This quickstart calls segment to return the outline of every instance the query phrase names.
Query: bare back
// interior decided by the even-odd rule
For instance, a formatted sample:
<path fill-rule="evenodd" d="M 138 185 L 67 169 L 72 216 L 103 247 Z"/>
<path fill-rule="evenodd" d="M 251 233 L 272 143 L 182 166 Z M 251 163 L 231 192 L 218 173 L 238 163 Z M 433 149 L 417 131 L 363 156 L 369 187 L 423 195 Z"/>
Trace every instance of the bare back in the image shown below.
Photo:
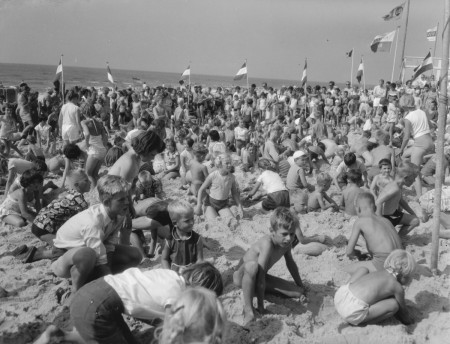
<path fill-rule="evenodd" d="M 388 254 L 397 249 L 402 249 L 402 244 L 399 236 L 392 224 L 385 218 L 374 215 L 371 216 L 359 218 L 355 224 L 360 230 L 365 239 L 368 251 L 373 255 L 378 254 Z"/>
<path fill-rule="evenodd" d="M 265 255 L 269 257 L 267 265 L 265 269 L 266 272 L 277 262 L 292 248 L 291 244 L 286 247 L 275 246 L 272 241 L 271 237 L 269 235 L 265 235 L 256 242 L 250 248 L 246 253 L 243 258 L 243 263 L 252 262 L 258 262 L 261 255 Z"/>

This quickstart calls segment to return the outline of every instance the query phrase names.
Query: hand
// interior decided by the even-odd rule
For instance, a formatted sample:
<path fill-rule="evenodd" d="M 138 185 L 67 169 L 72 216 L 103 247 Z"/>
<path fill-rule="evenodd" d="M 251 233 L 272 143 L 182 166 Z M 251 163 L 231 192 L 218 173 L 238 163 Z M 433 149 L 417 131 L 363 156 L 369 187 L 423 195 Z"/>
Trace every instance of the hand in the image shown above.
<path fill-rule="evenodd" d="M 324 235 L 320 235 L 318 236 L 319 238 L 319 242 L 328 246 L 331 246 L 333 243 L 332 239 L 328 236 Z"/>

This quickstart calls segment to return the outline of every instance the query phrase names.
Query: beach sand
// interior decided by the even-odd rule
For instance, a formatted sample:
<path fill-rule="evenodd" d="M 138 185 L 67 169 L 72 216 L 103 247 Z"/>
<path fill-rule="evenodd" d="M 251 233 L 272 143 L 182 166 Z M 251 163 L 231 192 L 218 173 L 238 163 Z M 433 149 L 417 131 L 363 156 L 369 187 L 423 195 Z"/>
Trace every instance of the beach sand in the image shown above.
<path fill-rule="evenodd" d="M 340 213 L 327 212 L 306 214 L 299 217 L 304 235 L 325 234 L 331 237 L 335 245 L 318 257 L 311 257 L 301 254 L 293 255 L 304 282 L 309 289 L 307 302 L 267 295 L 265 307 L 270 312 L 244 328 L 242 311 L 243 307 L 242 292 L 232 285 L 233 270 L 249 245 L 268 232 L 270 215 L 261 213 L 259 204 L 248 205 L 246 218 L 242 219 L 239 226 L 233 232 L 219 220 L 214 223 L 206 224 L 202 218 L 197 218 L 195 229 L 220 247 L 212 252 L 205 248 L 205 258 L 213 262 L 222 273 L 225 289 L 221 298 L 229 319 L 225 343 L 331 343 L 335 344 L 378 343 L 449 343 L 450 333 L 450 279 L 450 256 L 449 241 L 441 240 L 439 256 L 439 276 L 433 276 L 429 270 L 431 243 L 430 229 L 432 222 L 422 224 L 409 237 L 406 248 L 417 259 L 418 267 L 411 283 L 406 289 L 407 304 L 417 322 L 406 327 L 394 318 L 379 324 L 362 327 L 353 327 L 344 323 L 334 309 L 333 299 L 336 289 L 350 277 L 339 269 L 350 262 L 345 255 L 346 237 L 350 236 L 353 220 Z M 29 226 L 22 229 L 1 225 L 0 230 L 0 285 L 8 294 L 0 292 L 0 343 L 30 343 L 51 323 L 65 329 L 70 329 L 68 308 L 59 302 L 62 295 L 70 288 L 69 281 L 54 277 L 50 272 L 50 260 L 44 260 L 29 264 L 23 264 L 15 258 L 2 254 L 22 244 L 43 245 L 31 234 Z M 130 326 L 143 343 L 151 343 L 154 327 L 125 316 Z M 169 198 L 186 198 L 185 191 L 179 189 L 179 180 L 164 183 L 165 192 Z M 274 275 L 292 280 L 282 259 L 269 272 Z M 245 177 L 238 167 L 236 174 L 241 190 L 247 186 L 245 182 L 257 176 L 248 173 Z M 159 258 L 155 260 L 147 260 L 140 266 L 146 269 L 160 267 Z M 419 206 L 410 192 L 406 191 L 406 196 L 413 208 L 418 211 Z M 95 191 L 86 196 L 91 204 L 99 202 Z M 332 188 L 329 195 L 337 199 L 336 190 Z"/>

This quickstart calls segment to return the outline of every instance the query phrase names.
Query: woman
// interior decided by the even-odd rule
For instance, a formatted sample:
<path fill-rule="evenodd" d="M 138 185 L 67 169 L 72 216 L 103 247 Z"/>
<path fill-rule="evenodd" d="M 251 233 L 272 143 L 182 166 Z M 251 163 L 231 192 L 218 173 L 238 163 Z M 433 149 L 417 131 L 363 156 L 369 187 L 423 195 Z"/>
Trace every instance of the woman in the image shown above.
<path fill-rule="evenodd" d="M 98 178 L 98 173 L 106 155 L 107 151 L 106 147 L 108 143 L 108 138 L 106 130 L 101 121 L 91 116 L 90 112 L 85 114 L 86 119 L 80 122 L 83 129 L 85 140 L 87 156 L 86 165 L 86 172 L 91 183 L 91 188 L 95 189 Z"/>
<path fill-rule="evenodd" d="M 67 95 L 67 103 L 63 105 L 60 112 L 59 123 L 60 130 L 62 137 L 64 146 L 69 143 L 75 143 L 81 140 L 81 134 L 82 130 L 80 122 L 80 110 L 78 106 L 79 96 L 74 90 L 70 90 Z"/>

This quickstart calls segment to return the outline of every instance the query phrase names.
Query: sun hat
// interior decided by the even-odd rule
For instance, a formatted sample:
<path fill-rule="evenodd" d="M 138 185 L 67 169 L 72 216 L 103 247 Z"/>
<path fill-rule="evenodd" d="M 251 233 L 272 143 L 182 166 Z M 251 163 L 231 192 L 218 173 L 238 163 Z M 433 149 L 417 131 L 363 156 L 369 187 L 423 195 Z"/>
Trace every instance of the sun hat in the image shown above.
<path fill-rule="evenodd" d="M 293 158 L 295 160 L 305 155 L 305 152 L 300 150 L 299 150 L 295 152 L 294 151 Z"/>

